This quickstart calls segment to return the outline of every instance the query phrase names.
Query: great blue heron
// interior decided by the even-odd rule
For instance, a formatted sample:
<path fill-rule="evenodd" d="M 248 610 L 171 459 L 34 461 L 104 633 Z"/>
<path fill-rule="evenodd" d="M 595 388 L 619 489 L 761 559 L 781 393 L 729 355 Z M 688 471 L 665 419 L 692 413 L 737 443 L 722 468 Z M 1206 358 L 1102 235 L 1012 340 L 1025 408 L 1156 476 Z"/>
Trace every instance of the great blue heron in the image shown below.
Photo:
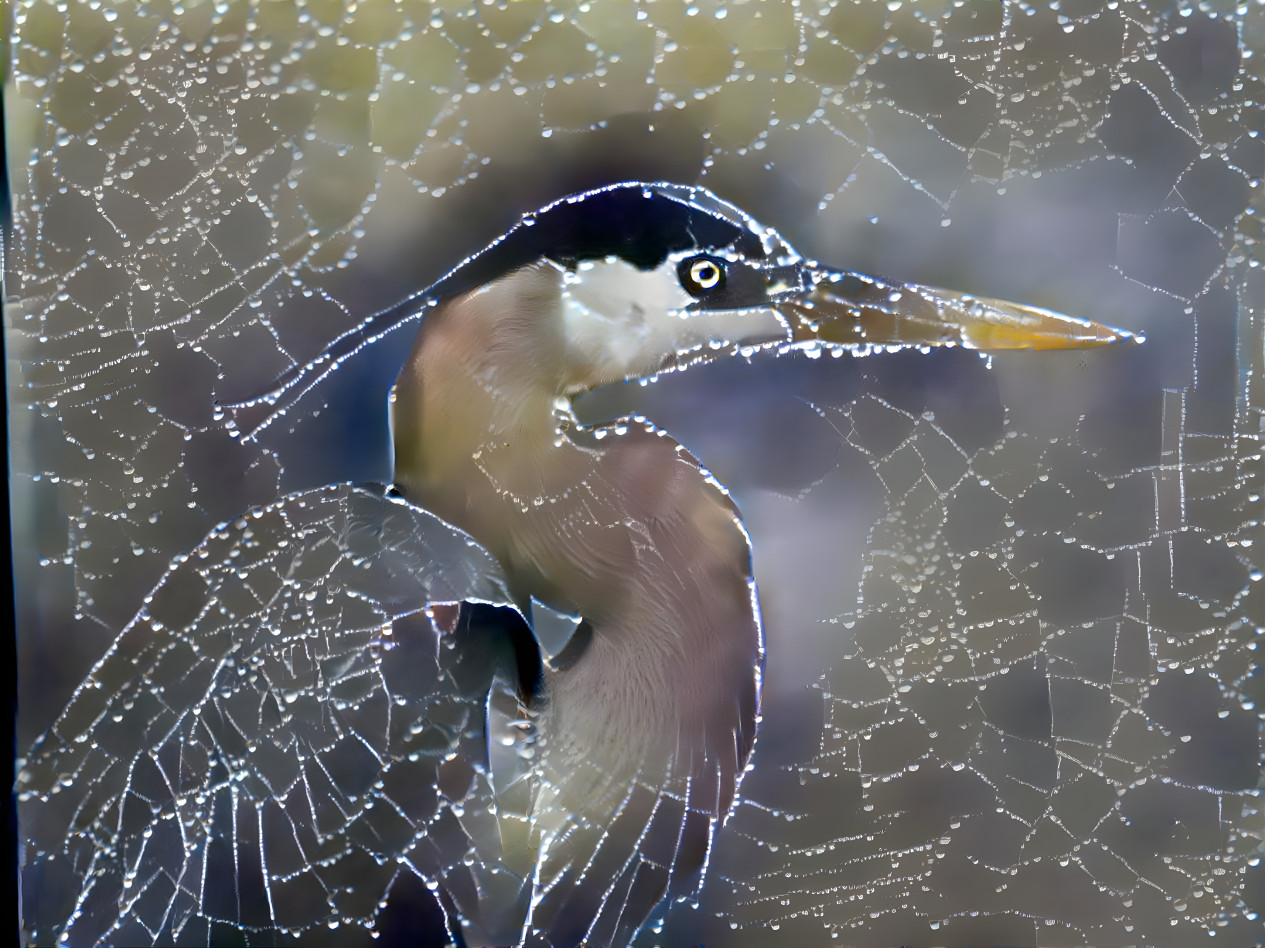
<path fill-rule="evenodd" d="M 302 636 L 293 631 L 271 639 L 216 627 L 224 662 L 210 671 L 197 712 L 163 726 L 193 742 L 217 701 L 230 701 L 250 679 L 261 706 L 282 708 L 233 752 L 222 737 L 205 741 L 189 784 L 145 791 L 151 815 L 123 820 L 133 772 L 113 790 L 72 806 L 58 833 L 93 844 L 69 857 L 71 843 L 41 842 L 27 864 L 48 867 L 67 860 L 98 880 L 81 887 L 78 904 L 105 904 L 103 924 L 82 911 L 31 931 L 109 938 L 129 925 L 127 892 L 146 857 L 133 838 L 169 811 L 164 797 L 208 796 L 217 753 L 235 795 L 256 808 L 251 874 L 239 869 L 240 846 L 233 844 L 235 902 L 218 916 L 248 928 L 242 887 L 258 889 L 254 928 L 300 929 L 323 919 L 277 908 L 294 902 L 286 887 L 302 874 L 315 876 L 331 916 L 346 912 L 340 898 L 358 887 L 349 873 L 321 872 L 359 847 L 380 865 L 393 857 L 436 886 L 454 935 L 470 945 L 515 942 L 556 945 L 626 943 L 663 898 L 695 888 L 714 834 L 730 810 L 756 735 L 763 645 L 747 535 L 727 493 L 680 444 L 642 418 L 592 428 L 577 422 L 571 400 L 594 387 L 762 349 L 961 345 L 978 349 L 1091 347 L 1130 338 L 1130 333 L 1036 308 L 822 267 L 802 257 L 779 234 L 699 186 L 626 182 L 567 197 L 532 214 L 427 289 L 342 335 L 317 359 L 286 374 L 264 395 L 240 405 L 238 435 L 252 438 L 365 345 L 410 325 L 417 335 L 391 395 L 395 490 L 419 524 L 421 507 L 476 539 L 503 570 L 503 594 L 530 620 L 535 602 L 576 620 L 573 634 L 501 669 L 499 683 L 475 695 L 522 737 L 474 762 L 487 787 L 479 798 L 466 774 L 448 809 L 466 817 L 456 843 L 443 843 L 437 804 L 418 820 L 381 779 L 348 796 L 334 829 L 301 841 L 303 815 L 279 817 L 302 857 L 285 863 L 265 845 L 267 799 L 319 781 L 293 777 L 288 758 L 315 759 L 331 739 L 290 736 L 302 723 L 274 697 L 285 671 L 256 673 Z M 117 698 L 85 713 L 100 685 L 84 686 L 63 718 L 33 751 L 20 786 L 27 800 L 55 803 L 54 787 L 74 785 L 74 744 L 98 743 L 102 720 L 122 712 Z M 197 918 L 216 918 L 185 867 L 171 888 L 190 897 L 165 901 L 144 929 L 156 938 Z M 333 675 L 307 649 L 305 657 L 320 670 L 299 691 L 334 701 L 341 677 L 363 657 L 352 649 Z M 397 839 L 378 822 L 363 803 L 369 797 L 400 812 L 407 826 Z M 204 651 L 211 635 L 148 621 L 146 635 L 167 634 Z M 401 758 L 388 724 L 372 753 L 384 774 Z M 213 845 L 215 813 L 209 804 L 192 819 L 202 835 L 183 855 Z M 440 786 L 460 739 L 452 736 L 428 779 Z M 133 704 L 157 676 L 151 672 L 128 679 Z M 152 732 L 130 754 L 160 759 Z M 367 688 L 337 706 L 352 714 L 372 696 Z M 129 662 L 151 645 L 134 644 L 144 613 L 130 629 Z M 480 824 L 468 811 L 475 798 L 490 817 Z M 386 893 L 363 879 L 372 896 L 365 917 Z M 434 688 L 419 716 L 438 715 Z M 266 742 L 272 763 L 251 763 Z M 323 865 L 319 846 L 340 842 Z M 428 585 L 415 595 L 445 599 Z M 248 730 L 233 718 L 233 740 Z"/>

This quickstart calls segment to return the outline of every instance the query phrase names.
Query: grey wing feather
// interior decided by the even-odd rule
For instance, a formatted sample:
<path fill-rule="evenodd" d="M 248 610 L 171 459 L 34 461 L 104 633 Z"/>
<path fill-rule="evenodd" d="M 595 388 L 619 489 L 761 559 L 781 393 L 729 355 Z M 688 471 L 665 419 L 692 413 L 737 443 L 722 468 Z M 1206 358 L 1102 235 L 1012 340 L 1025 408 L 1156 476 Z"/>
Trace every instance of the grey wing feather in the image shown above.
<path fill-rule="evenodd" d="M 504 586 L 497 563 L 469 537 L 424 511 L 365 488 L 341 485 L 294 494 L 218 529 L 176 563 L 24 762 L 19 775 L 24 937 L 29 943 L 208 944 L 232 930 L 254 942 L 332 922 L 371 925 L 397 874 L 410 871 L 430 880 L 450 857 L 435 827 L 447 818 L 436 772 L 481 725 L 482 697 L 453 687 L 436 633 L 423 612 L 428 601 L 504 600 Z"/>

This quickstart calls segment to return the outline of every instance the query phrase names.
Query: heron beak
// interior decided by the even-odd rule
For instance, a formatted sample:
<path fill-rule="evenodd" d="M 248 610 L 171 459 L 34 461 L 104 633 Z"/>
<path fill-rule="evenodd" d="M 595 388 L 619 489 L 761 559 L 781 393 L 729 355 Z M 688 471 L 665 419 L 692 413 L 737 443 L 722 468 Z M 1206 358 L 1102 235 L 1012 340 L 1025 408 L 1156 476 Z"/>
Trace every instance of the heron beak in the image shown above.
<path fill-rule="evenodd" d="M 793 341 L 855 346 L 934 346 L 953 345 L 982 350 L 1025 349 L 1087 349 L 1127 340 L 1144 341 L 1143 335 L 1040 308 L 916 284 L 894 282 L 849 271 L 834 271 L 812 266 L 798 267 L 799 288 L 784 286 L 776 304 L 786 321 Z"/>

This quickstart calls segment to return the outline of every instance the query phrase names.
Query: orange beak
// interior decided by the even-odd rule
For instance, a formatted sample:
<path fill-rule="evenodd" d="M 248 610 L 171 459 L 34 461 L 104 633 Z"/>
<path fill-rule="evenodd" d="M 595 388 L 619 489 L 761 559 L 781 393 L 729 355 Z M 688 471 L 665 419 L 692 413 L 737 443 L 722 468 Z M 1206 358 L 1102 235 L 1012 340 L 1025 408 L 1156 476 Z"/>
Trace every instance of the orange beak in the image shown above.
<path fill-rule="evenodd" d="M 954 345 L 981 350 L 1024 349 L 1079 349 L 1096 347 L 1126 340 L 1143 341 L 1144 336 L 1082 318 L 1067 316 L 1045 309 L 916 284 L 897 283 L 852 272 L 805 268 L 812 284 L 778 299 L 777 307 L 787 321 L 794 342 L 818 341 L 851 346 L 875 345 L 928 346 Z"/>

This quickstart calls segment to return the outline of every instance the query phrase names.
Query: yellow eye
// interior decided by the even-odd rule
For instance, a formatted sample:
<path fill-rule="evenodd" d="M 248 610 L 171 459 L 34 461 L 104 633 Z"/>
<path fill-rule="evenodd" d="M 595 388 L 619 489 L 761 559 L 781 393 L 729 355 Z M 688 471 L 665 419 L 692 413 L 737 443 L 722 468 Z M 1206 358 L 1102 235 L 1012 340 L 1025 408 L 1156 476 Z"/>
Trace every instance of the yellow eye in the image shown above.
<path fill-rule="evenodd" d="M 716 261 L 709 259 L 698 259 L 691 263 L 689 270 L 689 278 L 694 285 L 705 290 L 709 290 L 719 285 L 724 275 L 721 265 Z"/>

